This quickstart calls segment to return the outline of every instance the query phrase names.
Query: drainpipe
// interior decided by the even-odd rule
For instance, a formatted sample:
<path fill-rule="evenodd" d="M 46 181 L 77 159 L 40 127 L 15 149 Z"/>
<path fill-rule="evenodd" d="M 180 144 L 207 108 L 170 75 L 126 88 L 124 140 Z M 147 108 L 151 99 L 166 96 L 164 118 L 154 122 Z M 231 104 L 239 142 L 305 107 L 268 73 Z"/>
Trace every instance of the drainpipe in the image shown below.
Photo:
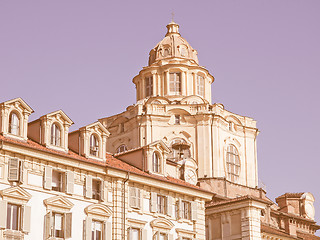
<path fill-rule="evenodd" d="M 126 231 L 125 227 L 126 221 L 126 213 L 125 209 L 126 203 L 126 193 L 125 186 L 127 181 L 129 180 L 130 172 L 127 172 L 127 176 L 125 180 L 123 182 L 123 210 L 122 215 L 123 213 L 122 222 L 123 220 L 122 225 L 123 223 L 122 231 L 122 239 L 125 240 L 125 235 Z"/>

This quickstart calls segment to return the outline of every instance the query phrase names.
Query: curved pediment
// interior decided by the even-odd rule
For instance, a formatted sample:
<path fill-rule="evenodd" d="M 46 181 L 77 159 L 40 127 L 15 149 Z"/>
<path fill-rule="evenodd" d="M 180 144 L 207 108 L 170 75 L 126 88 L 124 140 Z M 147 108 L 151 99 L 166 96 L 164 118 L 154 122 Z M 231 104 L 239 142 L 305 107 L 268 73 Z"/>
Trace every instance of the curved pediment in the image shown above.
<path fill-rule="evenodd" d="M 170 221 L 166 219 L 160 218 L 158 219 L 156 219 L 150 222 L 150 225 L 153 227 L 161 228 L 163 229 L 167 229 L 169 230 L 173 228 L 174 226 L 174 224 Z"/>
<path fill-rule="evenodd" d="M 108 206 L 101 204 L 92 204 L 88 206 L 84 209 L 84 210 L 87 215 L 102 217 L 110 217 L 112 215 L 112 211 Z"/>
<path fill-rule="evenodd" d="M 181 102 L 183 104 L 206 104 L 209 102 L 207 101 L 201 97 L 196 95 L 191 95 L 193 96 L 188 96 L 182 99 Z"/>
<path fill-rule="evenodd" d="M 240 120 L 236 117 L 232 115 L 228 115 L 225 119 L 227 120 L 225 121 L 232 122 L 235 124 L 243 126 L 242 125 L 242 124 Z"/>
<path fill-rule="evenodd" d="M 168 98 L 159 96 L 155 96 L 157 97 L 151 97 L 144 103 L 147 104 L 169 104 L 170 102 L 170 100 Z"/>

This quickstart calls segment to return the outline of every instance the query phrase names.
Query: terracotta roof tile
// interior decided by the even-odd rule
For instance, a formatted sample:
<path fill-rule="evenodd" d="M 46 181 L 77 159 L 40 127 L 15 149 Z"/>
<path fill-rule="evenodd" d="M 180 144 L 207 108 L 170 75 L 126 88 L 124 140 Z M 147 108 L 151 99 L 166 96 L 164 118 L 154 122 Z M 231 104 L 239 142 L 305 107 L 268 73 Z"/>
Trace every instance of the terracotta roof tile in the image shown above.
<path fill-rule="evenodd" d="M 261 232 L 264 232 L 272 234 L 286 237 L 294 239 L 299 239 L 287 233 L 283 230 L 278 229 L 264 224 L 261 224 Z"/>
<path fill-rule="evenodd" d="M 217 201 L 213 201 L 206 204 L 206 207 L 211 207 L 221 205 L 227 204 L 235 202 L 237 202 L 245 200 L 253 200 L 262 202 L 270 205 L 271 203 L 272 205 L 272 201 L 270 201 L 260 198 L 248 195 L 244 195 L 246 196 L 236 197 L 238 198 L 228 199 L 226 200 L 222 199 Z"/>
<path fill-rule="evenodd" d="M 37 150 L 42 151 L 60 156 L 91 163 L 107 167 L 115 168 L 121 170 L 126 171 L 159 180 L 164 181 L 183 186 L 199 190 L 205 192 L 210 192 L 197 186 L 188 183 L 182 180 L 173 178 L 168 176 L 167 177 L 151 174 L 143 171 L 118 159 L 114 157 L 109 153 L 106 154 L 106 161 L 101 161 L 84 157 L 70 150 L 67 152 L 60 151 L 48 148 L 44 146 L 29 139 L 27 141 L 15 139 L 9 137 L 5 137 L 0 134 L 0 140 L 11 143 L 30 148 Z"/>

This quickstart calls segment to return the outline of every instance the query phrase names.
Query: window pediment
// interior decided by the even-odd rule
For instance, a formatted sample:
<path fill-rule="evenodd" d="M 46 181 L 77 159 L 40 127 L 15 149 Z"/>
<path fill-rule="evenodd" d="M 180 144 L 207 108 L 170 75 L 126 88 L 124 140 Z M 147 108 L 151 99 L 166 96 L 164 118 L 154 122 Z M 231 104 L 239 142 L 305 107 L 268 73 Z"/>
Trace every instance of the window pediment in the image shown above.
<path fill-rule="evenodd" d="M 171 230 L 174 226 L 174 224 L 170 221 L 166 219 L 162 218 L 157 218 L 159 219 L 156 219 L 150 222 L 151 227 L 156 228 Z"/>
<path fill-rule="evenodd" d="M 84 210 L 86 214 L 90 217 L 97 218 L 107 218 L 111 216 L 112 215 L 112 211 L 108 206 L 101 204 L 92 204 L 88 206 L 84 209 Z"/>
<path fill-rule="evenodd" d="M 99 122 L 94 122 L 96 123 L 93 123 L 84 127 L 80 128 L 80 131 L 89 131 L 89 132 L 98 134 L 104 136 L 109 136 L 110 134 L 108 130 Z"/>
<path fill-rule="evenodd" d="M 24 204 L 25 204 L 31 199 L 32 195 L 25 190 L 18 186 L 14 187 L 12 187 L 2 190 L 0 193 L 3 199 L 12 202 L 18 202 Z"/>
<path fill-rule="evenodd" d="M 66 198 L 62 196 L 55 196 L 44 200 L 44 204 L 46 205 L 47 209 L 53 210 L 64 211 L 68 211 L 75 205 Z"/>

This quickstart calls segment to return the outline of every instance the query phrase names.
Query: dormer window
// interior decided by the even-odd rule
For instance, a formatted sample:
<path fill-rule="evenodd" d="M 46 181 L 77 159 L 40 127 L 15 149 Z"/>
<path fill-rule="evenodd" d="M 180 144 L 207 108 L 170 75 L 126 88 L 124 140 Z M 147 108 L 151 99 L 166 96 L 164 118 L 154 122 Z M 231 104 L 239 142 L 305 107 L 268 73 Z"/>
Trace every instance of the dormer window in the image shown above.
<path fill-rule="evenodd" d="M 152 165 L 153 169 L 152 167 L 153 172 L 158 173 L 160 172 L 160 158 L 158 153 L 157 152 L 153 152 L 152 157 L 152 163 L 153 167 Z"/>
<path fill-rule="evenodd" d="M 179 73 L 170 73 L 170 92 L 177 95 L 181 93 L 181 74 Z"/>
<path fill-rule="evenodd" d="M 61 131 L 59 126 L 55 123 L 53 125 L 52 123 L 51 130 L 51 144 L 56 146 L 60 146 L 61 144 L 61 140 L 60 135 L 61 137 Z"/>
<path fill-rule="evenodd" d="M 197 77 L 197 95 L 204 96 L 204 77 L 199 75 Z"/>
<path fill-rule="evenodd" d="M 146 97 L 154 95 L 153 94 L 153 80 L 152 76 L 148 76 L 150 77 L 146 77 L 145 80 L 145 95 Z"/>
<path fill-rule="evenodd" d="M 99 144 L 99 143 L 95 135 L 92 134 L 90 137 L 90 155 L 98 157 L 96 156 L 98 156 Z"/>
<path fill-rule="evenodd" d="M 20 120 L 16 113 L 12 112 L 11 112 L 9 120 L 9 133 L 13 134 L 14 135 L 19 135 L 19 120 Z"/>

